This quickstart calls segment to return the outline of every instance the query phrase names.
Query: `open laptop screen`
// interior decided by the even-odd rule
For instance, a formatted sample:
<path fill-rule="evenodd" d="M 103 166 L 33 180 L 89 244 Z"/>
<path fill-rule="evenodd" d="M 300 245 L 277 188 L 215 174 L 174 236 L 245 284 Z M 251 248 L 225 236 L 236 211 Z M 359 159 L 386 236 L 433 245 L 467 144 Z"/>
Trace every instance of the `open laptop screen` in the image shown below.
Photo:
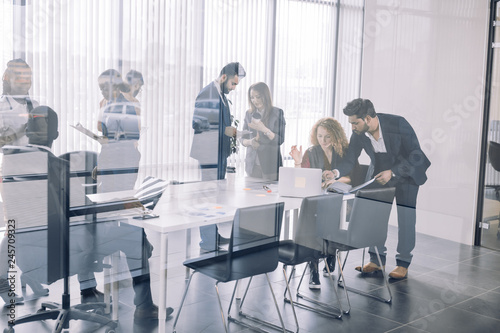
<path fill-rule="evenodd" d="M 297 197 L 305 197 L 319 195 L 325 192 L 321 187 L 322 181 L 322 169 L 306 168 L 279 167 L 279 182 L 278 191 L 280 196 Z"/>

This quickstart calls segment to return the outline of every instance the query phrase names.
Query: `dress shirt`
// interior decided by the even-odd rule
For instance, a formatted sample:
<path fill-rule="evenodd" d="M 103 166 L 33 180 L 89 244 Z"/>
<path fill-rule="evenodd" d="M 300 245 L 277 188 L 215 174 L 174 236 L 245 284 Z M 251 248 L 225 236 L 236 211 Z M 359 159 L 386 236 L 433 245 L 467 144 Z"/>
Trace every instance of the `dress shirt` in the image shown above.
<path fill-rule="evenodd" d="M 377 140 L 374 138 L 372 134 L 367 131 L 365 134 L 370 140 L 372 144 L 374 151 L 374 153 L 387 153 L 386 147 L 384 141 L 381 124 L 379 122 L 379 139 Z"/>

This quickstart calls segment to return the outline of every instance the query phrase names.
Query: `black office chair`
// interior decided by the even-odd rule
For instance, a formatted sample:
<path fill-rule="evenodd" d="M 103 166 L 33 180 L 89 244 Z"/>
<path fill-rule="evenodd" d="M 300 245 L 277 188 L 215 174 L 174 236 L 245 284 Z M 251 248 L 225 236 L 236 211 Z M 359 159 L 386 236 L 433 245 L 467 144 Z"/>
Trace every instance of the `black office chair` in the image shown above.
<path fill-rule="evenodd" d="M 60 278 L 52 278 L 48 258 L 53 258 L 50 254 L 49 246 L 54 239 L 59 239 L 60 235 L 49 234 L 48 222 L 63 217 L 58 214 L 66 209 L 51 200 L 53 194 L 60 192 L 60 187 L 48 180 L 51 173 L 55 174 L 55 169 L 51 163 L 55 161 L 61 165 L 61 174 L 69 176 L 69 170 L 64 169 L 64 161 L 51 156 L 46 152 L 31 147 L 3 147 L 3 182 L 4 204 L 7 217 L 16 220 L 18 230 L 16 230 L 16 258 L 18 266 L 27 277 L 39 283 L 49 284 Z M 69 275 L 75 274 L 77 269 L 87 264 L 87 257 L 75 243 L 69 248 L 72 266 L 72 270 L 68 268 L 65 274 L 65 293 L 63 297 L 63 307 L 53 302 L 43 302 L 38 313 L 17 318 L 4 329 L 4 333 L 14 333 L 14 326 L 19 324 L 50 319 L 57 321 L 53 332 L 59 332 L 66 327 L 69 319 L 76 319 L 85 320 L 108 326 L 108 332 L 113 332 L 117 324 L 108 318 L 88 311 L 95 311 L 96 307 L 102 310 L 106 304 L 102 303 L 81 304 L 69 307 L 69 293 L 66 289 Z M 30 205 L 30 210 L 20 209 L 27 203 Z"/>
<path fill-rule="evenodd" d="M 488 153 L 489 161 L 495 171 L 500 172 L 500 143 L 494 142 L 495 141 L 491 141 L 489 142 Z M 492 187 L 495 191 L 495 195 L 497 199 L 500 199 L 500 185 L 485 185 L 488 187 Z"/>
<path fill-rule="evenodd" d="M 488 153 L 489 161 L 495 171 L 500 172 L 500 143 L 495 142 L 493 141 L 489 141 Z M 486 187 L 494 188 L 495 193 L 496 200 L 500 200 L 500 185 L 486 185 Z M 487 217 L 483 219 L 483 223 L 488 223 L 494 220 L 500 220 L 500 212 L 497 216 Z M 497 238 L 500 239 L 500 229 L 497 232 Z"/>
<path fill-rule="evenodd" d="M 343 273 L 348 256 L 349 251 L 374 246 L 378 260 L 379 266 L 383 267 L 378 250 L 377 245 L 384 244 L 387 238 L 388 222 L 395 194 L 395 188 L 382 188 L 378 189 L 372 189 L 358 190 L 355 197 L 347 230 L 340 228 L 338 223 L 329 223 L 323 220 L 319 220 L 318 235 L 322 235 L 325 240 L 332 242 L 337 251 L 340 274 L 338 278 L 338 285 L 344 288 L 349 308 L 349 312 L 351 307 L 347 293 L 347 290 L 373 298 L 388 303 L 392 303 L 392 295 L 384 267 L 382 270 L 384 280 L 388 293 L 389 297 L 383 297 L 346 286 L 345 279 Z M 342 251 L 347 251 L 343 264 L 340 266 L 340 255 Z"/>
<path fill-rule="evenodd" d="M 284 207 L 284 203 L 273 204 L 239 209 L 236 212 L 233 222 L 231 236 L 227 251 L 221 250 L 185 261 L 184 265 L 194 270 L 189 279 L 176 317 L 173 326 L 173 332 L 176 332 L 176 326 L 192 279 L 195 273 L 200 273 L 216 280 L 215 286 L 223 324 L 225 331 L 228 332 L 228 326 L 225 321 L 224 312 L 219 295 L 218 286 L 220 282 L 236 281 L 228 310 L 228 322 L 234 322 L 251 329 L 255 329 L 255 326 L 231 317 L 231 310 L 239 280 L 250 277 L 249 281 L 239 307 L 239 315 L 244 318 L 284 332 L 292 332 L 286 329 L 269 279 L 267 273 L 275 270 L 278 264 L 278 255 L 279 241 Z M 243 313 L 242 309 L 253 276 L 265 274 L 272 294 L 281 325 L 279 326 Z"/>
<path fill-rule="evenodd" d="M 328 194 L 304 198 L 301 205 L 299 218 L 295 227 L 293 240 L 280 241 L 279 261 L 283 263 L 283 271 L 286 280 L 286 266 L 294 266 L 314 260 L 323 259 L 328 270 L 323 238 L 318 235 L 317 228 L 319 223 L 340 225 L 340 215 L 343 197 L 343 194 Z M 333 289 L 337 297 L 338 308 L 329 305 L 306 296 L 300 293 L 300 287 L 307 269 L 304 270 L 296 290 L 296 300 L 292 302 L 294 305 L 325 315 L 341 319 L 343 313 L 340 301 L 335 284 L 330 274 Z M 290 295 L 290 291 L 287 287 L 284 294 L 284 300 L 288 303 L 292 303 L 291 298 L 287 298 L 287 291 Z M 310 302 L 318 306 L 316 308 L 300 302 L 300 299 Z M 291 273 L 287 286 L 289 283 L 292 275 Z"/>

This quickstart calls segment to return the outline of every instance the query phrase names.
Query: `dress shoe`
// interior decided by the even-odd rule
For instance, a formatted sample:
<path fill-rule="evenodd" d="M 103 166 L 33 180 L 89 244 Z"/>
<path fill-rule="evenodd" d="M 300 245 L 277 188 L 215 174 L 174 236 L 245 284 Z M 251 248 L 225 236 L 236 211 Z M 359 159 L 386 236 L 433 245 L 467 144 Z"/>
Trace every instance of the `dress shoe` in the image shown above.
<path fill-rule="evenodd" d="M 403 267 L 401 266 L 397 266 L 389 275 L 391 278 L 396 279 L 402 279 L 406 277 L 407 277 L 408 272 L 408 268 Z"/>
<path fill-rule="evenodd" d="M 158 308 L 159 307 L 154 304 L 150 304 L 152 305 L 142 306 L 136 307 L 134 314 L 134 320 L 137 321 L 147 321 L 158 320 Z M 173 308 L 167 306 L 166 311 L 166 317 L 170 316 L 173 312 Z"/>
<path fill-rule="evenodd" d="M 8 294 L 10 293 L 1 293 L 0 296 L 4 301 L 5 302 L 4 306 L 6 307 L 11 305 L 13 304 L 20 305 L 24 303 L 24 298 L 21 296 L 16 295 L 18 294 L 10 295 Z"/>
<path fill-rule="evenodd" d="M 22 273 L 21 278 L 21 284 L 23 288 L 25 288 L 27 284 L 32 290 L 36 297 L 40 297 L 49 295 L 49 290 L 48 288 L 44 288 L 41 283 L 33 279 L 27 275 Z"/>
<path fill-rule="evenodd" d="M 374 263 L 370 262 L 369 263 L 363 266 L 364 267 L 359 266 L 355 267 L 355 271 L 356 270 L 363 273 L 371 273 L 379 271 L 381 271 L 381 267 Z"/>
<path fill-rule="evenodd" d="M 337 259 L 333 256 L 328 256 L 327 259 L 327 261 L 329 272 L 328 271 L 326 265 L 325 266 L 323 269 L 323 276 L 325 277 L 329 277 L 331 274 L 332 276 L 335 269 L 335 259 Z"/>
<path fill-rule="evenodd" d="M 309 285 L 309 289 L 317 290 L 321 288 L 321 286 L 319 278 L 319 274 L 316 270 L 316 272 L 311 272 L 310 275 Z"/>
<path fill-rule="evenodd" d="M 307 265 L 309 266 L 310 274 L 309 285 L 309 289 L 317 290 L 321 288 L 319 277 L 318 266 L 318 262 L 316 261 L 312 261 Z"/>
<path fill-rule="evenodd" d="M 23 304 L 24 300 L 23 296 L 18 296 L 14 291 L 10 289 L 9 281 L 6 279 L 0 278 L 0 296 L 4 301 L 5 302 L 4 306 L 9 306 L 13 304 L 20 305 L 18 304 Z"/>
<path fill-rule="evenodd" d="M 95 288 L 90 288 L 82 290 L 81 291 L 81 303 L 93 303 L 104 302 L 104 295 L 103 293 L 99 291 L 94 287 Z"/>

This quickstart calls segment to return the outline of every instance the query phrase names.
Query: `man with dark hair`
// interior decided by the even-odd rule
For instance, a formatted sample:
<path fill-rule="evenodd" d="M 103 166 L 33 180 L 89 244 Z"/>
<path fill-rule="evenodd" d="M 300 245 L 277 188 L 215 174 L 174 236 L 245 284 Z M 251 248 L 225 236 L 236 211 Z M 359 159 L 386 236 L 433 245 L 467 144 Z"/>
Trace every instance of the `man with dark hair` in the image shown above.
<path fill-rule="evenodd" d="M 137 96 L 141 90 L 143 85 L 144 85 L 144 81 L 143 77 L 141 73 L 135 70 L 130 70 L 126 75 L 126 80 L 130 88 L 130 91 L 126 93 L 123 93 L 124 95 L 129 101 L 133 102 L 138 103 Z"/>
<path fill-rule="evenodd" d="M 202 181 L 221 179 L 225 179 L 227 164 L 227 159 L 231 153 L 231 138 L 237 137 L 237 128 L 232 125 L 229 102 L 225 96 L 237 87 L 240 79 L 244 78 L 246 74 L 242 64 L 235 62 L 225 65 L 220 72 L 219 77 L 201 90 L 196 99 L 192 125 L 195 131 L 191 151 L 191 157 L 198 160 L 201 171 L 201 175 Z M 225 240 L 218 235 L 216 225 L 200 227 L 200 232 L 202 240 L 199 246 L 208 251 L 216 249 L 215 235 L 225 242 Z"/>
<path fill-rule="evenodd" d="M 31 100 L 28 94 L 32 80 L 32 72 L 30 67 L 23 59 L 13 59 L 7 63 L 7 67 L 2 78 L 3 88 L 3 93 L 0 99 L 0 147 L 6 144 L 13 145 L 25 145 L 28 141 L 25 135 L 25 131 L 27 120 L 27 114 L 39 104 L 35 101 Z"/>
<path fill-rule="evenodd" d="M 54 110 L 46 106 L 39 106 L 30 112 L 26 130 L 26 136 L 28 137 L 30 145 L 36 145 L 51 148 L 54 140 L 58 138 L 59 134 L 58 129 L 58 117 Z"/>
<path fill-rule="evenodd" d="M 196 120 L 203 117 L 211 126 L 200 133 L 195 133 L 191 151 L 191 156 L 199 161 L 202 175 L 202 181 L 220 179 L 225 179 L 227 163 L 227 159 L 231 153 L 230 138 L 236 136 L 236 128 L 232 126 L 229 102 L 226 97 L 228 93 L 236 88 L 240 79 L 245 77 L 246 73 L 242 66 L 238 63 L 230 63 L 221 70 L 219 77 L 201 90 L 196 99 L 193 121 L 193 128 L 197 131 Z"/>
<path fill-rule="evenodd" d="M 350 141 L 347 155 L 343 162 L 333 173 L 336 178 L 349 174 L 363 149 L 372 160 L 366 177 L 375 178 L 379 186 L 388 186 L 396 188 L 396 198 L 398 218 L 398 240 L 396 260 L 398 266 L 389 274 L 391 278 L 400 279 L 405 278 L 412 258 L 411 253 L 415 245 L 416 203 L 419 186 L 424 184 L 427 179 L 426 172 L 431 163 L 420 148 L 418 139 L 413 129 L 406 119 L 400 116 L 388 114 L 377 114 L 371 100 L 358 98 L 348 103 L 343 112 L 348 116 L 353 132 Z M 370 263 L 355 269 L 368 273 L 382 270 L 377 264 L 376 252 L 371 247 L 370 252 Z M 382 263 L 385 267 L 386 251 L 384 243 L 378 246 L 380 251 Z"/>

